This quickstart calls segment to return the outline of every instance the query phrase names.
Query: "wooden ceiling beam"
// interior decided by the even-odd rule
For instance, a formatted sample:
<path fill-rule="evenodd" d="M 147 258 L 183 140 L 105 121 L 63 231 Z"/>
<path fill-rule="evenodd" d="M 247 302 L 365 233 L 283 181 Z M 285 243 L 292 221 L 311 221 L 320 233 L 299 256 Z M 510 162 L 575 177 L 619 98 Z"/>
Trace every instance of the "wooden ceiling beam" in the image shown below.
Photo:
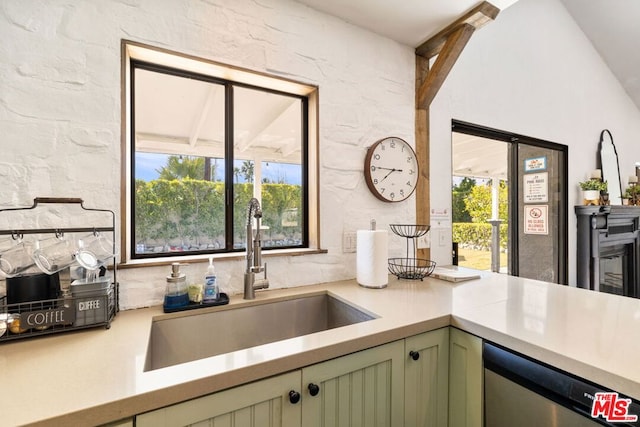
<path fill-rule="evenodd" d="M 438 56 L 430 71 L 416 93 L 416 101 L 418 108 L 422 108 L 427 109 L 439 90 L 475 30 L 474 27 L 468 24 L 462 24 L 455 32 L 450 35 Z"/>
<path fill-rule="evenodd" d="M 442 30 L 418 47 L 415 51 L 416 55 L 428 58 L 438 55 L 451 35 L 458 30 L 460 26 L 466 25 L 470 25 L 475 29 L 480 28 L 496 18 L 500 10 L 495 6 L 487 1 L 483 1 L 464 15 Z"/>
<path fill-rule="evenodd" d="M 416 224 L 430 224 L 430 166 L 429 108 L 432 101 L 438 92 L 459 56 L 476 29 L 495 19 L 500 10 L 488 2 L 484 1 L 416 49 L 415 99 L 416 103 L 415 126 L 415 149 L 419 164 L 420 174 L 418 178 L 416 190 Z M 416 254 L 419 259 L 430 259 L 431 251 L 427 248 L 418 248 Z M 429 60 L 435 55 L 439 56 L 430 68 Z"/>
<path fill-rule="evenodd" d="M 420 86 L 416 88 L 416 104 L 418 108 L 428 108 L 441 87 L 459 56 L 476 29 L 482 27 L 497 17 L 499 9 L 487 1 L 483 1 L 475 7 L 431 38 L 416 49 L 416 56 L 430 59 L 437 55 L 436 59 L 428 74 Z"/>

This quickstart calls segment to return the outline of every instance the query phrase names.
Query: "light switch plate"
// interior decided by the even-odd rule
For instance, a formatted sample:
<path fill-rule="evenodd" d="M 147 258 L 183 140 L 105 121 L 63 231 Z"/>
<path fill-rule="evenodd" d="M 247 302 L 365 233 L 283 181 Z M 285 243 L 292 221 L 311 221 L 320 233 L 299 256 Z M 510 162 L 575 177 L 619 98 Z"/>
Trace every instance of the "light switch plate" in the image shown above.
<path fill-rule="evenodd" d="M 420 249 L 426 249 L 431 247 L 431 238 L 429 233 L 427 233 L 417 239 L 417 248 Z"/>
<path fill-rule="evenodd" d="M 439 230 L 439 245 L 441 246 L 445 246 L 446 244 L 446 234 L 441 230 Z"/>
<path fill-rule="evenodd" d="M 343 235 L 343 253 L 351 253 L 356 252 L 357 243 L 357 239 L 356 232 L 344 232 Z"/>

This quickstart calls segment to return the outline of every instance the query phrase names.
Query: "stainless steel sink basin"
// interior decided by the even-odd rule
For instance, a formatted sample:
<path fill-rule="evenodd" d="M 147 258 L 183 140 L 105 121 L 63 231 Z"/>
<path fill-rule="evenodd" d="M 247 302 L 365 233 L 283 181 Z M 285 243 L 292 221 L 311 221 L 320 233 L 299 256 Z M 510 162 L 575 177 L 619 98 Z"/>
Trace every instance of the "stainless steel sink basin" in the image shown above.
<path fill-rule="evenodd" d="M 191 312 L 181 317 L 154 320 L 152 324 L 145 365 L 145 371 L 157 369 L 286 339 L 300 336 L 374 319 L 374 315 L 369 314 L 328 294 L 316 294 L 253 305 L 236 307 L 225 307 L 217 311 L 198 313 Z"/>

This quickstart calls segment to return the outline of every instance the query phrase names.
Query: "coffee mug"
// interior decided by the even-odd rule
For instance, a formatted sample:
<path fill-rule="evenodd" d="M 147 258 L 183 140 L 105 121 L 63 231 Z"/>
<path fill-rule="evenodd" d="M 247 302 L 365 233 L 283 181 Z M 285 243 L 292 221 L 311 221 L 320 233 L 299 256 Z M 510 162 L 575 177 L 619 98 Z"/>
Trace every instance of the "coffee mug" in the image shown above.
<path fill-rule="evenodd" d="M 1 252 L 0 253 L 0 271 L 5 274 L 6 277 L 13 277 L 22 273 L 34 265 L 34 261 L 31 255 L 31 247 L 21 239 L 15 239 L 15 241 L 9 243 L 9 247 Z"/>
<path fill-rule="evenodd" d="M 95 232 L 83 237 L 78 240 L 78 248 L 76 254 L 76 260 L 81 266 L 88 270 L 95 270 L 107 263 L 112 258 L 116 255 L 112 241 L 98 232 Z"/>
<path fill-rule="evenodd" d="M 75 261 L 75 248 L 74 244 L 63 236 L 55 236 L 47 239 L 36 241 L 36 248 L 33 253 L 33 258 L 37 266 L 44 272 L 48 274 L 53 274 L 66 268 L 71 266 Z"/>

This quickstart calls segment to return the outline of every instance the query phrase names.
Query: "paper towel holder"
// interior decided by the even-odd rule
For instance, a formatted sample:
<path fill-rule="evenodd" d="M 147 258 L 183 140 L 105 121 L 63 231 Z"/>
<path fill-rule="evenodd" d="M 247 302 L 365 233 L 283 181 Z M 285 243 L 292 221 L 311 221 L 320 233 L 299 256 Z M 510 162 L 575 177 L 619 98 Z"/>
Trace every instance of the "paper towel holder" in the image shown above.
<path fill-rule="evenodd" d="M 367 288 L 381 289 L 387 286 L 388 282 L 388 247 L 387 240 L 388 232 L 385 230 L 379 230 L 372 229 L 368 230 L 357 230 L 356 277 L 357 283 L 361 286 Z"/>
<path fill-rule="evenodd" d="M 430 225 L 412 224 L 390 224 L 391 229 L 396 235 L 407 238 L 406 247 L 406 258 L 388 258 L 388 271 L 399 279 L 422 280 L 433 273 L 436 263 L 431 260 L 416 258 L 417 239 L 427 234 L 430 229 Z"/>

